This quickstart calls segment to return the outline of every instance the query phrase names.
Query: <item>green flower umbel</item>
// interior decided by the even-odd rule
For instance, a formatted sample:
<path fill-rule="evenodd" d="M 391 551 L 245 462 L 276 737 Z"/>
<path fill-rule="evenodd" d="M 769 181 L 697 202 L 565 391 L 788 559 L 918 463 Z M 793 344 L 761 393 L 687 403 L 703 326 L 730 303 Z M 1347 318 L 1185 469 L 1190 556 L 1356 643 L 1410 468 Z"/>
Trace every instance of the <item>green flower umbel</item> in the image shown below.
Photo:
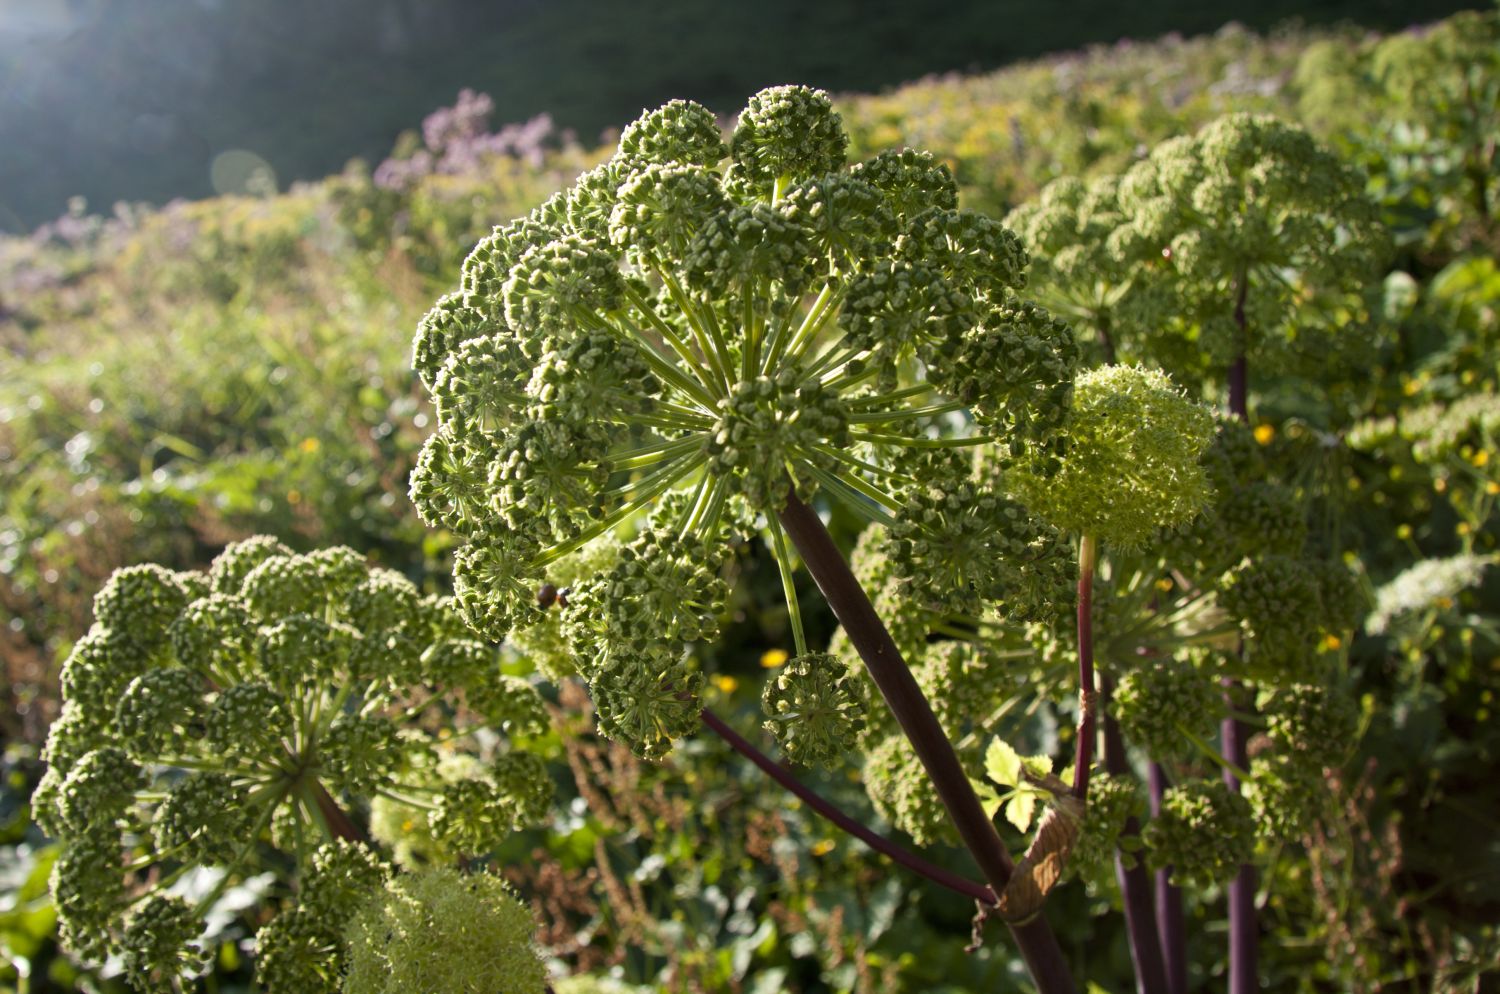
<path fill-rule="evenodd" d="M 1058 527 L 1078 535 L 1093 535 L 1112 547 L 1127 549 L 1140 548 L 1158 529 L 1174 527 L 1191 519 L 1206 505 L 1212 492 L 1199 458 L 1213 439 L 1214 421 L 1208 408 L 1187 398 L 1165 374 L 1139 367 L 1106 366 L 1078 376 L 1073 406 L 1063 437 L 1063 456 L 1059 466 L 1051 449 L 1037 450 L 1024 468 L 1006 478 L 1028 506 Z"/>
<path fill-rule="evenodd" d="M 63 844 L 51 881 L 64 945 L 87 960 L 122 956 L 127 979 L 142 991 L 166 990 L 202 966 L 199 943 L 206 915 L 223 889 L 263 870 L 300 882 L 300 901 L 261 933 L 257 963 L 261 987 L 275 994 L 328 994 L 337 989 L 337 940 L 348 901 L 338 880 L 383 880 L 384 872 L 349 815 L 376 798 L 401 805 L 445 847 L 472 855 L 489 851 L 513 830 L 545 819 L 552 786 L 543 761 L 524 748 L 547 727 L 544 706 L 534 686 L 500 672 L 498 650 L 470 640 L 449 599 L 426 597 L 404 575 L 370 566 L 356 552 L 338 547 L 301 556 L 263 536 L 229 546 L 205 575 L 139 565 L 118 571 L 95 598 L 95 626 L 74 648 L 63 667 L 64 709 L 46 744 L 49 769 L 32 799 L 35 818 Z M 199 867 L 220 870 L 220 888 L 189 902 L 168 890 L 180 876 Z M 472 761 L 464 776 L 440 783 L 420 782 L 409 771 L 430 767 L 458 749 Z"/>
<path fill-rule="evenodd" d="M 644 755 L 659 756 L 693 723 L 698 675 L 687 657 L 688 646 L 712 633 L 726 596 L 714 552 L 760 517 L 783 571 L 792 569 L 775 516 L 792 493 L 844 502 L 868 520 L 891 521 L 917 482 L 910 454 L 989 440 L 1046 440 L 1063 421 L 1077 357 L 1069 329 L 1019 298 L 1027 257 L 1014 235 L 992 219 L 957 209 L 953 177 L 929 156 L 907 150 L 846 169 L 846 136 L 826 93 L 802 87 L 777 87 L 754 96 L 726 145 L 706 108 L 676 100 L 627 127 L 616 155 L 526 217 L 496 229 L 466 259 L 460 288 L 440 301 L 417 330 L 413 363 L 432 392 L 440 421 L 411 480 L 411 497 L 425 520 L 465 538 L 454 569 L 458 603 L 469 623 L 494 639 L 559 613 L 579 671 L 591 683 L 604 727 Z M 633 517 L 648 515 L 650 528 L 619 548 L 620 566 L 599 563 L 581 577 L 563 558 Z M 835 691 L 816 689 L 820 714 L 848 711 Z M 939 422 L 965 411 L 959 435 L 939 438 Z M 538 594 L 558 586 L 554 564 L 570 575 L 565 599 Z M 798 657 L 808 656 L 795 603 L 791 604 Z M 826 753 L 840 737 L 833 728 L 812 753 Z"/>

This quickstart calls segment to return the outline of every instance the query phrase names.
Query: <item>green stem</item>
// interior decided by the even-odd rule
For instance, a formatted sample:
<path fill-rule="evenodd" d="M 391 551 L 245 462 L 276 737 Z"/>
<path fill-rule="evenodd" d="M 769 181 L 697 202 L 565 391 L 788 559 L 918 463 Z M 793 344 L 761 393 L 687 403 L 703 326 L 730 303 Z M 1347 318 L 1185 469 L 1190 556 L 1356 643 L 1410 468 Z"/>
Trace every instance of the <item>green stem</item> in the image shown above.
<path fill-rule="evenodd" d="M 630 344 L 657 375 L 695 399 L 707 409 L 715 408 L 715 400 L 711 393 L 660 352 L 634 325 L 624 321 L 618 323 L 601 321 L 597 316 L 579 309 L 582 324 L 612 333 L 622 341 Z"/>
<path fill-rule="evenodd" d="M 762 375 L 768 375 L 789 344 L 798 340 L 810 323 L 817 320 L 816 316 L 825 307 L 833 292 L 831 283 L 825 283 L 795 332 L 791 332 L 791 323 L 789 318 L 784 319 L 778 323 L 761 369 Z"/>
<path fill-rule="evenodd" d="M 819 442 L 813 446 L 817 451 L 836 459 L 846 465 L 898 483 L 910 485 L 920 482 L 914 478 L 857 458 L 847 452 Z"/>
<path fill-rule="evenodd" d="M 877 522 L 888 527 L 895 522 L 887 511 L 896 508 L 854 488 L 845 480 L 818 467 L 809 464 L 805 467 L 817 482 L 846 503 L 853 510 L 869 521 Z"/>
<path fill-rule="evenodd" d="M 696 436 L 684 439 L 664 440 L 660 442 L 626 451 L 610 457 L 609 462 L 612 468 L 623 471 L 645 467 L 670 457 L 682 454 L 702 446 L 703 438 Z"/>
<path fill-rule="evenodd" d="M 1094 536 L 1085 534 L 1081 539 L 1079 548 L 1076 617 L 1078 645 L 1079 713 L 1073 793 L 1079 800 L 1086 800 L 1096 736 L 1095 729 L 1096 718 L 1092 623 L 1093 582 L 1097 556 L 1097 544 Z"/>
<path fill-rule="evenodd" d="M 641 295 L 636 288 L 627 284 L 626 294 L 651 327 L 662 337 L 690 370 L 701 371 L 706 370 L 713 374 L 721 396 L 727 392 L 728 386 L 727 380 L 714 362 L 712 352 L 700 341 L 701 355 L 695 354 L 693 350 Z"/>
<path fill-rule="evenodd" d="M 773 184 L 771 201 L 773 207 L 785 196 L 786 191 L 790 188 L 792 182 L 792 178 L 788 173 L 777 177 Z"/>
<path fill-rule="evenodd" d="M 784 595 L 788 609 L 797 656 L 805 656 L 808 652 L 799 603 L 795 587 L 790 559 L 783 530 L 775 517 L 768 517 L 768 528 L 772 534 L 775 554 L 782 581 Z"/>
<path fill-rule="evenodd" d="M 861 430 L 851 430 L 849 435 L 856 440 L 882 444 L 889 444 L 920 448 L 947 448 L 968 447 L 992 443 L 993 439 L 987 436 L 979 435 L 955 438 L 933 438 L 892 435 Z"/>
<path fill-rule="evenodd" d="M 1243 780 L 1251 779 L 1250 773 L 1228 760 L 1199 737 L 1179 723 L 1175 727 L 1185 738 L 1209 760 L 1228 772 Z"/>
<path fill-rule="evenodd" d="M 851 414 L 848 419 L 851 424 L 884 423 L 938 416 L 965 409 L 967 405 L 958 400 L 925 407 L 891 411 L 874 411 Z"/>
<path fill-rule="evenodd" d="M 794 335 L 786 351 L 787 358 L 789 362 L 798 360 L 831 320 L 835 320 L 842 307 L 842 289 L 834 291 L 823 304 L 822 309 L 815 314 L 811 311 Z"/>
<path fill-rule="evenodd" d="M 649 477 L 614 493 L 621 495 L 631 492 L 639 492 L 633 500 L 597 522 L 573 538 L 550 549 L 535 560 L 533 566 L 544 566 L 580 548 L 589 541 L 616 525 L 654 499 L 698 465 L 695 460 L 678 459 Z"/>
<path fill-rule="evenodd" d="M 659 265 L 653 265 L 654 270 L 688 323 L 700 350 L 704 353 L 723 390 L 727 394 L 729 387 L 729 352 L 720 334 L 716 321 L 708 320 L 698 312 L 691 299 L 682 288 L 674 273 Z"/>
<path fill-rule="evenodd" d="M 805 375 L 810 379 L 821 379 L 823 376 L 833 374 L 845 364 L 866 351 L 861 347 L 843 345 L 844 338 L 834 343 L 820 356 L 815 359 Z"/>
<path fill-rule="evenodd" d="M 868 407 L 889 407 L 900 401 L 919 395 L 934 392 L 934 389 L 930 383 L 924 382 L 912 386 L 885 393 L 860 397 L 850 400 L 847 406 L 852 410 L 857 410 Z"/>
<path fill-rule="evenodd" d="M 704 501 L 709 486 L 710 478 L 709 473 L 704 473 L 700 478 L 695 488 L 693 496 L 686 508 L 679 523 L 679 537 L 685 539 L 691 534 L 695 521 L 701 514 Z"/>
<path fill-rule="evenodd" d="M 250 853 L 258 844 L 261 835 L 269 825 L 276 809 L 291 788 L 291 782 L 282 785 L 274 801 L 266 805 L 265 809 L 247 837 L 246 842 L 224 868 L 223 875 L 210 892 L 198 902 L 199 913 L 206 913 L 220 897 L 229 884 L 233 874 L 248 857 Z"/>

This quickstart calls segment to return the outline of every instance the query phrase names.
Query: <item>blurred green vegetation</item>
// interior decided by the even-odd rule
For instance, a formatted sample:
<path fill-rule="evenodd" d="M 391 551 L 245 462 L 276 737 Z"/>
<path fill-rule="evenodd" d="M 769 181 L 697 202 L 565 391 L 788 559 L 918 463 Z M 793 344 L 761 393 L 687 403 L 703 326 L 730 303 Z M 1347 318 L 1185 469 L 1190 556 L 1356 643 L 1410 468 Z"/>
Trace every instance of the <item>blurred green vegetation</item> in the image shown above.
<path fill-rule="evenodd" d="M 405 478 L 430 421 L 407 354 L 415 321 L 481 235 L 536 204 L 608 152 L 552 136 L 535 159 L 499 154 L 390 189 L 361 164 L 283 195 L 225 197 L 94 217 L 83 211 L 33 236 L 0 238 L 0 651 L 11 698 L 0 724 L 9 743 L 0 817 L 0 986 L 29 973 L 32 990 L 118 990 L 58 955 L 41 889 L 51 850 L 25 817 L 24 796 L 38 773 L 34 750 L 57 708 L 56 665 L 89 622 L 91 596 L 116 566 L 145 561 L 200 567 L 229 539 L 266 531 L 301 549 L 344 542 L 436 589 L 447 582 L 445 538 L 423 528 L 405 499 Z M 932 149 L 955 168 L 968 206 L 1003 213 L 1055 177 L 1119 170 L 1155 143 L 1233 109 L 1267 110 L 1304 123 L 1365 167 L 1401 249 L 1384 286 L 1390 346 L 1372 346 L 1361 369 L 1331 375 L 1317 404 L 1296 383 L 1263 385 L 1268 444 L 1324 496 L 1373 592 L 1418 562 L 1463 552 L 1494 555 L 1500 471 L 1492 422 L 1435 423 L 1460 399 L 1496 393 L 1500 352 L 1495 173 L 1496 103 L 1486 95 L 1500 48 L 1463 21 L 1449 31 L 1381 39 L 1354 30 L 1222 31 L 1214 37 L 1112 46 L 982 74 L 936 78 L 840 103 L 859 157 L 906 144 Z M 1009 947 L 997 937 L 972 957 L 962 951 L 972 906 L 886 865 L 780 794 L 714 742 L 694 742 L 666 767 L 646 766 L 592 733 L 586 698 L 560 687 L 555 767 L 565 804 L 551 829 L 518 836 L 497 858 L 539 909 L 545 945 L 564 965 L 666 990 L 858 992 L 1025 989 Z M 1478 991 L 1500 956 L 1500 789 L 1497 782 L 1500 586 L 1495 569 L 1468 586 L 1404 604 L 1400 624 L 1346 646 L 1368 720 L 1360 751 L 1330 788 L 1345 812 L 1301 853 L 1279 854 L 1266 876 L 1265 971 L 1273 991 Z M 749 547 L 720 653 L 716 704 L 748 731 L 756 720 L 762 652 L 788 643 L 784 616 L 758 606 L 778 603 L 776 569 Z M 1115 893 L 1068 887 L 1048 909 L 1069 957 L 1106 991 L 1129 990 L 1130 966 Z M 1219 989 L 1225 958 L 1220 906 L 1211 892 L 1188 902 L 1196 989 Z M 248 990 L 243 948 L 226 943 L 212 990 Z M 858 785 L 827 774 L 817 784 L 845 809 L 868 810 Z M 665 59 L 659 77 L 678 95 L 722 100 L 749 81 L 726 78 L 719 90 L 674 84 Z M 1045 707 L 1035 716 L 1037 738 L 1057 742 L 1057 716 Z M 1418 459 L 1414 442 L 1445 432 L 1448 442 Z M 587 74 L 565 81 L 579 93 L 603 88 Z M 958 851 L 938 849 L 934 859 L 965 870 Z M 599 51 L 608 72 L 636 72 Z M 830 629 L 825 613 L 810 621 L 818 639 Z"/>
<path fill-rule="evenodd" d="M 1176 0 L 1126 5 L 1097 0 L 1060 4 L 966 0 L 935 5 L 886 0 L 719 2 L 684 0 L 633 4 L 578 0 L 321 0 L 247 0 L 126 4 L 98 0 L 38 2 L 0 16 L 0 166 L 0 230 L 16 230 L 54 217 L 74 194 L 102 207 L 119 200 L 154 202 L 211 195 L 210 165 L 222 151 L 246 149 L 267 161 L 283 183 L 326 176 L 351 155 L 380 156 L 398 131 L 466 86 L 493 94 L 507 121 L 545 113 L 588 140 L 686 92 L 719 113 L 733 113 L 759 88 L 794 80 L 836 91 L 875 91 L 935 72 L 990 69 L 1024 58 L 1123 38 L 1212 32 L 1231 20 L 1264 31 L 1291 17 L 1322 26 L 1344 21 L 1364 29 L 1398 29 L 1476 5 L 1470 0 L 1280 0 L 1207 4 Z"/>

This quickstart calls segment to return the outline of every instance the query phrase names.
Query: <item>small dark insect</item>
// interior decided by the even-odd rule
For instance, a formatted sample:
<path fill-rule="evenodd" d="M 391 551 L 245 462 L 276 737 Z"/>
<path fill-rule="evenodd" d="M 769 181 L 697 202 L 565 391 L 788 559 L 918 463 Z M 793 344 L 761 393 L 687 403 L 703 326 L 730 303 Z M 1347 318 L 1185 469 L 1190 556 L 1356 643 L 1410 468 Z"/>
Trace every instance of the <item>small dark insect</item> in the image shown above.
<path fill-rule="evenodd" d="M 554 585 L 550 583 L 545 583 L 537 590 L 537 604 L 543 611 L 549 608 L 555 603 L 565 609 L 568 605 L 567 598 L 571 588 L 564 588 L 560 590 Z"/>
<path fill-rule="evenodd" d="M 537 604 L 543 610 L 550 608 L 558 599 L 558 588 L 549 582 L 541 586 L 537 592 Z"/>

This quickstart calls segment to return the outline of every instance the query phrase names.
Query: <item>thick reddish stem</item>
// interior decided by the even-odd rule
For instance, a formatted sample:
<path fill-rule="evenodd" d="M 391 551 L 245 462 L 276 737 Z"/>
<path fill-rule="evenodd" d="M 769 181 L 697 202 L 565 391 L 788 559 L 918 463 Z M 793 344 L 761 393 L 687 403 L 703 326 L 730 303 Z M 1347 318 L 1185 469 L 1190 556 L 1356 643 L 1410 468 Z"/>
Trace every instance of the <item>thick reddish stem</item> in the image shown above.
<path fill-rule="evenodd" d="M 1160 994 L 1168 988 L 1149 871 L 1138 856 L 1130 860 L 1129 867 L 1123 853 L 1117 851 L 1115 860 L 1116 876 L 1121 888 L 1127 927 L 1127 937 L 1135 970 L 1137 994 Z M 1118 722 L 1106 707 L 1103 722 L 1103 758 L 1106 769 L 1112 776 L 1127 777 L 1131 775 Z M 1139 835 L 1139 822 L 1132 816 L 1122 829 L 1122 837 Z M 1101 689 L 1106 701 L 1113 695 L 1113 681 L 1106 673 L 1101 680 Z"/>
<path fill-rule="evenodd" d="M 1170 865 L 1155 871 L 1155 900 L 1157 921 L 1166 969 L 1166 994 L 1188 994 L 1186 945 L 1186 930 L 1181 890 L 1171 881 L 1172 869 Z M 1168 780 L 1160 763 L 1152 762 L 1149 767 L 1148 780 L 1151 813 L 1153 817 L 1159 817 Z"/>
<path fill-rule="evenodd" d="M 992 822 L 986 815 L 953 748 L 890 635 L 816 512 L 791 492 L 778 518 L 867 668 L 927 772 L 961 838 L 997 895 L 1003 892 L 1015 868 Z M 1073 994 L 1077 990 L 1055 935 L 1040 915 L 1026 923 L 1009 925 L 1040 994 Z"/>
<path fill-rule="evenodd" d="M 331 796 L 320 782 L 313 780 L 312 787 L 314 798 L 320 813 L 334 836 L 340 839 L 364 844 L 369 842 L 369 837 L 359 826 L 355 824 Z"/>

